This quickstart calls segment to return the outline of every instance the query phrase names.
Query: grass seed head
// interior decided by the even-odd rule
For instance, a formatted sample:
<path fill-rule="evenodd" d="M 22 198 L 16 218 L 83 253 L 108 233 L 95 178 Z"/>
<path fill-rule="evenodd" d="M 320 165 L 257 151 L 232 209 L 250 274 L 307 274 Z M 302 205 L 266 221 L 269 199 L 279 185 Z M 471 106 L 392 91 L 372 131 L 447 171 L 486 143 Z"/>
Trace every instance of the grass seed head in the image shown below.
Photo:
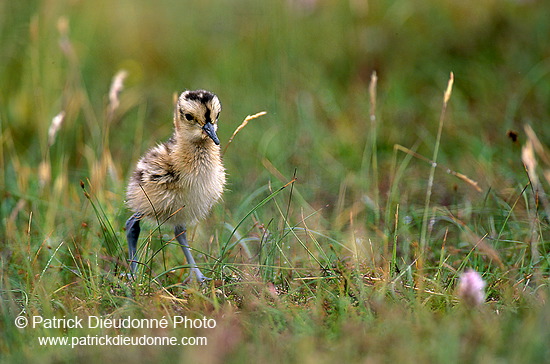
<path fill-rule="evenodd" d="M 113 112 L 117 109 L 120 104 L 119 97 L 118 97 L 124 87 L 124 82 L 129 73 L 125 70 L 120 70 L 113 78 L 109 92 L 109 97 L 110 111 Z"/>
<path fill-rule="evenodd" d="M 50 147 L 54 144 L 56 135 L 60 129 L 65 117 L 65 113 L 66 112 L 62 111 L 56 115 L 52 120 L 52 121 L 48 130 L 48 141 Z"/>

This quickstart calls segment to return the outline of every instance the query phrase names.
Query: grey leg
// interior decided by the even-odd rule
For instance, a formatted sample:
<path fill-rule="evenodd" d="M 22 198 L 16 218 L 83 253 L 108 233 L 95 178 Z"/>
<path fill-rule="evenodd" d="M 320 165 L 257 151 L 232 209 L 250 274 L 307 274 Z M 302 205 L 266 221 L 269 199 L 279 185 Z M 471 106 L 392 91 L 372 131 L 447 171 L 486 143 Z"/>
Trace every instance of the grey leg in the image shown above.
<path fill-rule="evenodd" d="M 126 233 L 128 244 L 129 255 L 129 259 L 131 271 L 131 273 L 135 273 L 137 262 L 135 259 L 137 248 L 137 242 L 139 237 L 140 231 L 140 226 L 139 222 L 143 215 L 136 213 L 130 217 L 127 221 L 125 226 L 126 228 Z"/>
<path fill-rule="evenodd" d="M 186 235 L 186 231 L 185 227 L 181 226 L 176 226 L 174 229 L 175 236 L 181 247 L 189 265 L 190 265 L 191 274 L 191 278 L 195 277 L 198 282 L 201 283 L 210 279 L 203 275 L 203 274 L 197 266 L 195 261 L 191 253 L 187 239 Z"/>

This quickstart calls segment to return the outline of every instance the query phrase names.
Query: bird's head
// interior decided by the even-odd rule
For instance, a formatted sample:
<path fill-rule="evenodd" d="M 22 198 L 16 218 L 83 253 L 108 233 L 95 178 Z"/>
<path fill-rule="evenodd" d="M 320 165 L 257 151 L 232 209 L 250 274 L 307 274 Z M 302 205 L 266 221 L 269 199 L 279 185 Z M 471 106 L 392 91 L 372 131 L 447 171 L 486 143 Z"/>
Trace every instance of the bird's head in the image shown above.
<path fill-rule="evenodd" d="M 201 90 L 195 91 L 184 91 L 179 97 L 177 102 L 174 116 L 175 132 L 177 137 L 187 138 L 192 141 L 197 142 L 205 141 L 210 139 L 218 146 L 220 143 L 216 133 L 218 118 L 221 111 L 221 104 L 217 96 L 209 91 Z"/>

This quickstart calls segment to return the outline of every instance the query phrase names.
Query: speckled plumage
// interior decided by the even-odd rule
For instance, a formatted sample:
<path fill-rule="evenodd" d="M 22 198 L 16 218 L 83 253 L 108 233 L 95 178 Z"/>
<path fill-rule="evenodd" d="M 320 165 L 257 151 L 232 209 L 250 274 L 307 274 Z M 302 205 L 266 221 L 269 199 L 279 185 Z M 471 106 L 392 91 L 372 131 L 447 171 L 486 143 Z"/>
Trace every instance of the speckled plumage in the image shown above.
<path fill-rule="evenodd" d="M 214 97 L 208 102 L 203 104 L 200 100 L 186 99 L 187 94 L 183 92 L 178 101 L 174 117 L 175 133 L 169 140 L 151 149 L 139 160 L 130 180 L 127 190 L 127 204 L 134 211 L 161 223 L 166 221 L 174 225 L 179 224 L 190 226 L 205 218 L 214 204 L 221 198 L 225 184 L 225 173 L 220 154 L 220 147 L 201 129 L 205 124 L 205 114 L 209 114 L 213 125 L 217 126 L 217 116 L 221 110 L 221 106 L 216 96 L 208 93 Z M 194 119 L 190 121 L 185 119 L 185 114 L 193 115 Z"/>
<path fill-rule="evenodd" d="M 127 231 L 136 222 L 130 221 L 134 216 L 137 221 L 137 235 L 139 235 L 139 220 L 143 217 L 151 219 L 156 223 L 168 223 L 185 231 L 185 227 L 194 225 L 206 217 L 215 203 L 221 199 L 226 179 L 221 157 L 219 142 L 216 134 L 218 118 L 221 109 L 221 105 L 216 95 L 204 90 L 186 91 L 181 94 L 177 102 L 174 113 L 174 134 L 169 140 L 150 149 L 138 162 L 127 186 L 126 203 L 135 214 L 127 223 Z M 129 235 L 130 259 L 133 259 L 131 243 Z"/>

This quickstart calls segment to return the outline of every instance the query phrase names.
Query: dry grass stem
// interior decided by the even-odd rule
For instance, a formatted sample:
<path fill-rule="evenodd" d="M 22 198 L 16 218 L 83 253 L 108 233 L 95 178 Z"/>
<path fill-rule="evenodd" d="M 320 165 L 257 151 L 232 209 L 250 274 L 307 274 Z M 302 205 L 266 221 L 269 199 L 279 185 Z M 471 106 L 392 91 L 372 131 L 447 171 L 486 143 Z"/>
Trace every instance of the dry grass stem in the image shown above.
<path fill-rule="evenodd" d="M 53 145 L 55 141 L 55 138 L 64 120 L 65 116 L 65 113 L 66 112 L 62 111 L 56 115 L 52 120 L 52 121 L 48 130 L 48 141 L 49 147 Z"/>
<path fill-rule="evenodd" d="M 450 98 L 452 92 L 452 88 L 454 83 L 454 74 L 455 73 L 451 72 L 446 91 L 445 90 L 444 99 L 444 104 L 446 108 L 446 104 L 447 105 Z"/>
<path fill-rule="evenodd" d="M 530 139 L 522 148 L 522 161 L 525 167 L 531 182 L 531 183 L 536 190 L 538 189 L 539 185 L 538 177 L 536 173 L 537 162 L 535 158 L 534 146 Z"/>
<path fill-rule="evenodd" d="M 373 124 L 376 120 L 376 91 L 378 78 L 376 73 L 375 71 L 371 74 L 371 78 L 369 86 L 370 106 L 370 119 Z"/>
<path fill-rule="evenodd" d="M 373 71 L 371 75 L 369 86 L 370 112 L 370 134 L 363 156 L 363 163 L 366 163 L 364 170 L 366 175 L 370 175 L 369 177 L 372 181 L 372 186 L 371 186 L 373 193 L 373 202 L 377 207 L 380 202 L 379 188 L 378 183 L 379 180 L 378 173 L 377 134 L 378 134 L 377 127 L 376 105 L 377 101 L 377 83 L 378 79 L 376 71 Z M 379 222 L 379 209 L 375 207 L 375 221 Z M 367 153 L 371 154 L 369 157 Z"/>
<path fill-rule="evenodd" d="M 38 173 L 39 185 L 42 187 L 49 183 L 51 179 L 51 166 L 48 160 L 44 159 L 46 160 L 41 161 L 38 167 Z"/>
<path fill-rule="evenodd" d="M 550 206 L 542 184 L 539 179 L 536 171 L 538 163 L 536 159 L 535 152 L 544 160 L 546 153 L 543 146 L 538 139 L 532 129 L 526 125 L 525 130 L 528 136 L 528 139 L 526 143 L 522 148 L 522 161 L 524 165 L 534 192 L 536 200 L 541 202 L 547 216 L 550 216 Z"/>
<path fill-rule="evenodd" d="M 450 169 L 441 164 L 437 163 L 422 155 L 413 151 L 410 149 L 398 144 L 394 144 L 394 149 L 399 150 L 414 157 L 426 162 L 435 167 L 438 168 L 444 169 L 447 173 L 452 175 L 460 179 L 468 184 L 479 192 L 483 192 L 476 181 L 461 173 Z"/>
<path fill-rule="evenodd" d="M 47 148 L 43 156 L 43 159 L 40 163 L 38 167 L 38 175 L 39 185 L 42 187 L 49 183 L 51 179 L 51 173 L 50 152 L 49 148 Z M 52 146 L 55 142 L 57 134 L 59 131 L 66 115 L 64 111 L 62 111 L 53 117 L 50 125 L 48 129 L 48 147 Z"/>
<path fill-rule="evenodd" d="M 266 114 L 268 113 L 266 111 L 262 111 L 253 115 L 248 115 L 238 127 L 237 127 L 232 135 L 228 141 L 223 151 L 224 155 L 227 150 L 229 146 L 232 142 L 234 138 L 248 123 L 250 121 Z"/>
<path fill-rule="evenodd" d="M 62 51 L 65 55 L 73 64 L 76 62 L 77 56 L 72 44 L 69 38 L 69 20 L 63 16 L 58 19 L 57 24 L 57 29 L 60 36 L 59 41 L 59 45 Z"/>
<path fill-rule="evenodd" d="M 524 128 L 525 131 L 529 141 L 533 144 L 533 148 L 536 153 L 546 165 L 550 166 L 550 156 L 547 152 L 545 148 L 538 138 L 533 130 L 530 125 L 525 125 Z"/>
<path fill-rule="evenodd" d="M 109 111 L 111 116 L 120 104 L 119 97 L 118 97 L 121 92 L 124 88 L 124 82 L 128 75 L 128 72 L 125 70 L 120 70 L 113 78 L 109 92 Z"/>
<path fill-rule="evenodd" d="M 431 197 L 435 174 L 436 165 L 440 146 L 445 115 L 448 103 L 452 92 L 452 88 L 454 81 L 454 75 L 451 71 L 447 87 L 444 96 L 443 104 L 440 116 L 438 129 L 432 160 L 433 162 L 431 167 L 426 190 L 424 210 L 420 240 L 420 248 L 421 254 L 424 254 L 427 244 L 429 220 Z M 423 258 L 420 258 L 418 264 L 420 272 L 423 270 Z M 423 283 L 423 278 L 420 274 L 421 279 L 420 283 L 421 287 Z"/>

